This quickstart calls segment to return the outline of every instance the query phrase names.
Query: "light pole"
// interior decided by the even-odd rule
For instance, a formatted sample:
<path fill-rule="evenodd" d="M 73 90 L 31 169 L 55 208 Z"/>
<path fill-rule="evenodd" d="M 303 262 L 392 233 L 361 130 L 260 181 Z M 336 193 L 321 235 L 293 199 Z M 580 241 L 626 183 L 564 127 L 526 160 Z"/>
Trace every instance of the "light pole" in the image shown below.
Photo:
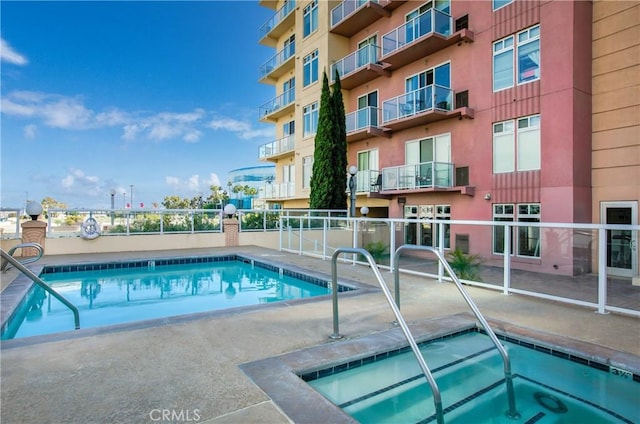
<path fill-rule="evenodd" d="M 130 205 L 133 210 L 133 189 L 134 185 L 132 183 L 130 186 Z"/>
<path fill-rule="evenodd" d="M 350 201 L 350 216 L 355 218 L 356 210 L 356 182 L 355 178 L 358 170 L 356 166 L 353 165 L 349 167 L 348 171 L 350 175 L 349 179 Z"/>
<path fill-rule="evenodd" d="M 123 199 L 123 211 L 126 207 L 126 192 L 123 191 L 122 193 Z"/>
<path fill-rule="evenodd" d="M 110 203 L 111 209 L 111 225 L 113 228 L 114 224 L 114 217 L 115 199 L 116 189 L 111 189 L 110 191 L 111 205 Z"/>

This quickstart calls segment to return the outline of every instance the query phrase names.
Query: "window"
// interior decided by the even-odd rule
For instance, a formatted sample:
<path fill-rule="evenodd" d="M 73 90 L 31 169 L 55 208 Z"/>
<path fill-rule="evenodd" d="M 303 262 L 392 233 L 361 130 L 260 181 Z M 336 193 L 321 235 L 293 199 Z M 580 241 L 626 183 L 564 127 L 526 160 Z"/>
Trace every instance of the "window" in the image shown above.
<path fill-rule="evenodd" d="M 518 227 L 518 250 L 517 254 L 520 256 L 535 257 L 540 258 L 540 227 Z M 518 222 L 540 222 L 540 204 L 520 204 L 518 207 Z"/>
<path fill-rule="evenodd" d="M 499 222 L 515 222 L 517 217 L 517 222 L 540 222 L 540 204 L 535 203 L 531 204 L 518 204 L 516 210 L 516 205 L 512 204 L 497 204 L 493 205 L 493 220 Z M 514 245 L 518 246 L 516 252 L 518 256 L 540 258 L 540 227 L 522 227 L 517 227 L 516 235 L 517 239 L 513 238 L 514 232 L 512 227 L 510 227 L 510 254 L 514 253 Z M 496 254 L 504 254 L 505 248 L 504 244 L 505 226 L 494 226 L 493 233 L 493 252 Z"/>
<path fill-rule="evenodd" d="M 286 136 L 295 134 L 295 121 L 290 121 L 283 124 L 283 135 Z"/>
<path fill-rule="evenodd" d="M 405 165 L 416 165 L 407 168 L 404 176 L 408 187 L 414 187 L 452 186 L 453 182 L 450 177 L 451 149 L 451 134 L 445 134 L 414 141 L 407 142 L 405 146 Z"/>
<path fill-rule="evenodd" d="M 520 118 L 515 121 L 506 121 L 493 124 L 493 172 L 498 173 L 533 170 L 537 170 L 541 168 L 541 148 L 540 125 L 540 115 L 534 115 L 532 116 Z M 515 130 L 515 124 L 517 121 L 517 130 Z"/>
<path fill-rule="evenodd" d="M 303 58 L 303 86 L 307 86 L 312 83 L 316 82 L 318 79 L 318 50 L 316 50 Z"/>
<path fill-rule="evenodd" d="M 450 63 L 446 63 L 412 76 L 405 80 L 405 95 L 400 106 L 401 114 L 406 115 L 411 114 L 436 107 L 441 109 L 450 110 L 451 102 L 450 96 L 451 92 Z M 435 100 L 435 104 L 431 101 Z"/>
<path fill-rule="evenodd" d="M 436 221 L 441 220 L 447 221 L 451 220 L 451 205 L 436 205 L 436 216 L 435 214 Z M 445 224 L 441 227 L 443 227 L 444 235 L 444 248 L 449 250 L 450 246 L 450 224 Z M 435 238 L 435 244 L 438 248 L 439 238 L 439 231 L 440 225 L 436 225 Z"/>
<path fill-rule="evenodd" d="M 540 26 L 537 25 L 519 33 L 514 37 L 513 35 L 497 41 L 493 45 L 493 90 L 497 91 L 514 86 L 514 69 L 517 76 L 517 83 L 522 84 L 540 79 Z M 517 60 L 514 59 L 514 51 L 517 52 Z"/>
<path fill-rule="evenodd" d="M 492 0 L 493 9 L 494 11 L 507 5 L 513 2 L 513 0 Z"/>
<path fill-rule="evenodd" d="M 312 173 L 313 163 L 313 156 L 305 156 L 303 158 L 302 179 L 303 177 L 302 186 L 304 188 L 310 188 L 310 182 Z"/>
<path fill-rule="evenodd" d="M 308 105 L 303 108 L 303 137 L 307 137 L 315 134 L 317 130 L 318 118 L 318 102 L 315 102 L 309 105 Z"/>
<path fill-rule="evenodd" d="M 303 9 L 303 37 L 306 37 L 316 30 L 318 26 L 318 0 L 314 0 Z"/>
<path fill-rule="evenodd" d="M 357 192 L 369 192 L 373 186 L 377 185 L 378 176 L 379 174 L 378 153 L 378 149 L 373 149 L 371 150 L 361 151 L 357 153 L 357 158 L 358 176 L 356 180 L 357 184 Z"/>
<path fill-rule="evenodd" d="M 357 98 L 358 109 L 356 115 L 356 129 L 360 129 L 370 127 L 378 127 L 378 91 L 374 91 Z"/>
<path fill-rule="evenodd" d="M 356 69 L 366 65 L 370 63 L 374 63 L 378 60 L 377 49 L 377 35 L 374 35 L 359 43 L 358 42 L 358 47 L 356 59 Z"/>

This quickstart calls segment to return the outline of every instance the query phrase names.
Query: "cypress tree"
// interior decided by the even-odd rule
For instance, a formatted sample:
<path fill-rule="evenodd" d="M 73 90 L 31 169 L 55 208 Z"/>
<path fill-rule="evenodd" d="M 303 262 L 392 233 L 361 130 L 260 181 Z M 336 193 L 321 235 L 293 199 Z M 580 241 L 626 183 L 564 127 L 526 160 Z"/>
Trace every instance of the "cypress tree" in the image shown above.
<path fill-rule="evenodd" d="M 314 160 L 310 185 L 310 193 L 309 208 L 314 209 L 345 209 L 347 200 L 346 187 L 346 126 L 344 106 L 339 77 L 336 72 L 336 82 L 332 93 L 330 89 L 327 74 L 323 71 L 323 81 L 314 150 Z"/>

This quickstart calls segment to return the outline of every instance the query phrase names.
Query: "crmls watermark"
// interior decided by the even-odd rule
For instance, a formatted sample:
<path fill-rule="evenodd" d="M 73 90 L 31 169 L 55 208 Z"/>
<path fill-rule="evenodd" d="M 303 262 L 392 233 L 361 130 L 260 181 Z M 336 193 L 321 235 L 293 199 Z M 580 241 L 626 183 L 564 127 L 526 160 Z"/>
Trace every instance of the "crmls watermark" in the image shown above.
<path fill-rule="evenodd" d="M 199 409 L 189 410 L 179 409 L 181 410 L 171 409 L 154 409 L 149 412 L 149 416 L 152 422 L 198 422 L 201 418 Z"/>

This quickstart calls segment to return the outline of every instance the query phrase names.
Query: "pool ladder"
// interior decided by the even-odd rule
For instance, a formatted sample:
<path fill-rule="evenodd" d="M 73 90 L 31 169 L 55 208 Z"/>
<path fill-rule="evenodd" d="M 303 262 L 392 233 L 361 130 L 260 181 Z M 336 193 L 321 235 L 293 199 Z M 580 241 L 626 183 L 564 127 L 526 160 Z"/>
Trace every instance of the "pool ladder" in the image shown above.
<path fill-rule="evenodd" d="M 40 244 L 33 242 L 26 243 L 22 243 L 14 246 L 9 249 L 8 253 L 12 258 L 14 253 L 17 249 L 33 248 L 37 250 L 36 256 L 23 259 L 19 261 L 22 265 L 26 264 L 31 263 L 38 261 L 42 257 L 44 253 L 44 249 Z M 13 265 L 8 261 L 4 261 L 0 267 L 0 272 L 4 273 Z"/>
<path fill-rule="evenodd" d="M 24 266 L 24 263 L 29 263 L 26 261 L 21 262 L 17 260 L 10 254 L 1 249 L 0 252 L 1 257 L 26 276 L 70 309 L 74 316 L 75 329 L 78 330 L 80 326 L 79 312 L 76 306 L 74 305 L 48 285 L 34 273 Z M 35 243 L 26 243 L 29 244 L 37 244 Z M 33 247 L 32 245 L 27 247 Z M 40 259 L 38 258 L 34 260 Z"/>
<path fill-rule="evenodd" d="M 399 281 L 399 268 L 396 264 L 394 271 L 395 295 L 395 302 L 372 256 L 367 250 L 360 248 L 337 248 L 332 255 L 332 288 L 333 310 L 333 333 L 329 338 L 336 339 L 343 338 L 339 333 L 338 304 L 337 261 L 338 256 L 343 253 L 360 254 L 367 260 L 396 318 L 396 321 L 401 328 L 407 340 L 432 391 L 434 401 L 436 420 L 438 424 L 444 424 L 444 415 L 440 390 L 405 321 L 400 312 Z M 460 280 L 455 273 L 440 251 L 432 247 L 412 245 L 403 245 L 396 250 L 394 259 L 397 264 L 401 252 L 405 250 L 426 251 L 433 252 L 449 274 L 461 294 L 498 350 L 503 360 L 505 377 L 508 399 L 508 409 L 505 414 L 511 419 L 519 419 L 520 415 L 517 411 L 509 356 L 504 347 L 500 342 L 490 326 L 464 288 Z"/>

